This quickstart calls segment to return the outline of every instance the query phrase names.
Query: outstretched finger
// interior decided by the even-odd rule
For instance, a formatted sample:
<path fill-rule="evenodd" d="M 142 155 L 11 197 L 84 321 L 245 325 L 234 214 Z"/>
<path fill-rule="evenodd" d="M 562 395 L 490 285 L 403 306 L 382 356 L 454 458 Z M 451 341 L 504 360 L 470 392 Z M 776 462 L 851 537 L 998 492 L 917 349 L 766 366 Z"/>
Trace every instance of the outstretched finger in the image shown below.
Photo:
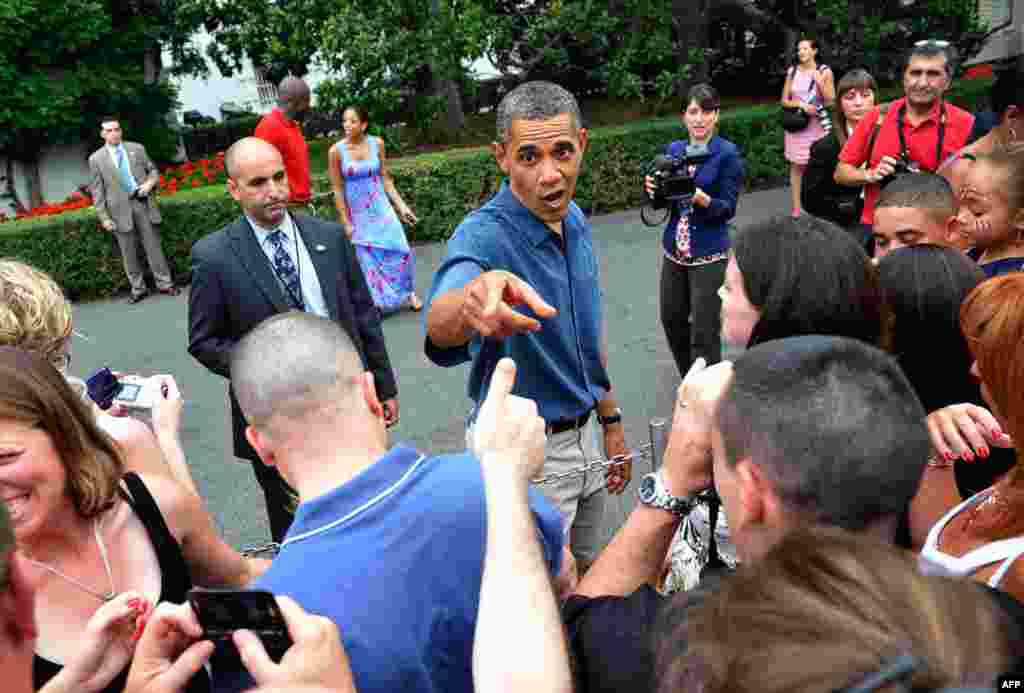
<path fill-rule="evenodd" d="M 501 336 L 505 336 L 529 331 L 534 332 L 541 329 L 541 323 L 537 320 L 512 309 L 508 304 L 503 303 L 499 305 L 496 313 L 500 326 L 498 330 Z"/>
<path fill-rule="evenodd" d="M 555 316 L 558 312 L 555 308 L 546 302 L 534 288 L 522 280 L 517 279 L 509 285 L 513 291 L 513 298 L 511 302 L 525 304 L 534 311 L 534 313 L 541 317 L 548 318 Z"/>

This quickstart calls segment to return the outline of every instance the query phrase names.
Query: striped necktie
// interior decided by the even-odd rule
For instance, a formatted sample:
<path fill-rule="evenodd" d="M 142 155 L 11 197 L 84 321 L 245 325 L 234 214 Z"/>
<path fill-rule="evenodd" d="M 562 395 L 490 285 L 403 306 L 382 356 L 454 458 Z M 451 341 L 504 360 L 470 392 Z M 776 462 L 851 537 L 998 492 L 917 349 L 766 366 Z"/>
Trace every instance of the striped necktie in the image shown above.
<path fill-rule="evenodd" d="M 285 246 L 287 238 L 279 228 L 268 235 L 268 239 L 274 247 L 273 262 L 275 271 L 285 288 L 289 298 L 294 307 L 299 310 L 305 310 L 299 274 L 293 261 Z"/>

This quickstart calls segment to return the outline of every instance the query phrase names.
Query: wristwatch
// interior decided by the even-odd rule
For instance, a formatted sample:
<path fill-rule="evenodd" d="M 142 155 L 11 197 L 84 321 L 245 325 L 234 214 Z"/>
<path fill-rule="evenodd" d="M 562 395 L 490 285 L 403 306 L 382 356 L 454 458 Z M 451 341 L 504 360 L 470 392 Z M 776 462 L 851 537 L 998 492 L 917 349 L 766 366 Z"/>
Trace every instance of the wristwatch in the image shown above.
<path fill-rule="evenodd" d="M 665 484 L 660 469 L 659 471 L 647 474 L 641 478 L 638 490 L 638 499 L 642 504 L 670 512 L 680 517 L 686 517 L 696 504 L 696 499 L 690 496 L 680 497 L 672 495 L 668 490 Z"/>
<path fill-rule="evenodd" d="M 614 414 L 607 417 L 602 417 L 599 412 L 596 412 L 596 417 L 598 421 L 603 427 L 611 424 L 620 423 L 622 420 L 622 409 L 617 407 L 615 410 Z"/>

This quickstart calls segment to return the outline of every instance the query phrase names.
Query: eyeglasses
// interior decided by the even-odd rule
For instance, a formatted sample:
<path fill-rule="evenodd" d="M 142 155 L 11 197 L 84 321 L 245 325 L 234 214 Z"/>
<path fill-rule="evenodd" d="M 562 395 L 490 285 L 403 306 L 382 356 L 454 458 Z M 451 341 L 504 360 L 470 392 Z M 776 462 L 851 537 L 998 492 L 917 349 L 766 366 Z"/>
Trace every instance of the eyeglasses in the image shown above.
<path fill-rule="evenodd" d="M 951 45 L 949 41 L 941 40 L 927 39 L 929 40 L 920 40 L 914 43 L 914 47 L 929 46 L 935 46 L 941 48 L 946 48 Z"/>

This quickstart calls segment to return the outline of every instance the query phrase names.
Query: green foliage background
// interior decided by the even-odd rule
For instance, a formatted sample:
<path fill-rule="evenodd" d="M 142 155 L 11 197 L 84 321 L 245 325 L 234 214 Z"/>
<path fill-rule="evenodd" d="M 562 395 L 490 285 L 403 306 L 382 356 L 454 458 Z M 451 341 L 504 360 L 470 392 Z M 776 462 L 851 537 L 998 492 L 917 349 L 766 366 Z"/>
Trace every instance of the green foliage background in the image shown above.
<path fill-rule="evenodd" d="M 100 231 L 92 209 L 55 216 L 8 223 L 0 226 L 0 256 L 19 258 L 50 273 L 74 300 L 105 297 L 128 289 L 115 241 L 110 234 Z M 465 215 L 489 199 L 501 184 L 501 175 L 488 148 L 478 147 L 396 160 L 388 165 L 399 189 L 421 220 L 410 232 L 411 241 L 433 241 L 446 239 Z M 576 200 L 588 213 L 604 213 L 638 206 L 641 200 L 640 170 L 671 141 L 684 133 L 676 116 L 620 126 L 591 130 L 583 171 L 578 184 Z M 187 278 L 191 245 L 198 239 L 239 217 L 238 206 L 219 185 L 161 199 L 163 247 L 177 278 Z M 720 122 L 721 135 L 738 145 L 746 163 L 748 189 L 782 183 L 788 171 L 783 156 L 783 133 L 778 123 L 778 106 L 768 105 L 734 109 L 723 113 Z M 972 112 L 988 96 L 991 80 L 973 80 L 957 84 L 949 100 Z M 899 95 L 890 90 L 885 99 Z"/>

